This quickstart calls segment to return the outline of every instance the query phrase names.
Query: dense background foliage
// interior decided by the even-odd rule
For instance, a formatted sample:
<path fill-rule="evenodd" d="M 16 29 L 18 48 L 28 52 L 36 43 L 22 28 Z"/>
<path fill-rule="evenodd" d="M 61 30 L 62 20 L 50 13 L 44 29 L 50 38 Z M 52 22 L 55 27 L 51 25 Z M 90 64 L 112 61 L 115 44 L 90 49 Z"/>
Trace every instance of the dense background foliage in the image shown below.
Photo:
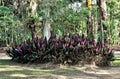
<path fill-rule="evenodd" d="M 20 0 L 22 1 L 16 0 L 1 0 L 0 3 L 0 44 L 2 46 L 8 46 L 14 44 L 12 43 L 17 43 L 19 44 L 25 40 L 26 39 L 31 37 L 30 31 L 28 29 L 26 24 L 28 23 L 30 17 L 34 17 L 35 23 L 37 27 L 36 28 L 36 35 L 38 35 L 41 37 L 43 33 L 42 32 L 44 31 L 42 31 L 44 27 L 44 21 L 46 17 L 44 14 L 45 14 L 46 10 L 45 4 L 43 0 L 32 0 L 34 1 L 26 0 Z M 89 14 L 90 11 L 92 15 L 91 16 L 93 20 L 93 31 L 96 38 L 96 40 L 99 36 L 99 32 L 96 30 L 98 27 L 98 22 L 97 22 L 99 18 L 98 15 L 98 8 L 96 4 L 93 4 L 97 1 L 93 0 L 92 1 L 93 6 L 89 11 L 85 4 L 85 1 L 79 0 L 80 4 L 74 3 L 77 1 L 71 0 L 65 0 L 67 1 L 61 0 L 50 0 L 52 1 L 48 1 L 48 2 L 50 6 L 50 18 L 49 16 L 51 28 L 51 32 L 60 35 L 64 34 L 69 33 L 87 34 L 87 27 L 86 20 L 87 22 L 87 17 Z M 109 36 L 108 38 L 111 44 L 118 42 L 119 42 L 120 36 L 120 26 L 119 22 L 120 22 L 119 16 L 120 18 L 119 12 L 120 14 L 120 1 L 118 0 L 110 0 L 108 1 L 107 2 L 107 10 L 108 20 L 104 23 L 111 29 L 107 30 L 109 31 Z M 31 14 L 31 10 L 32 8 L 34 12 L 32 13 Z M 77 5 L 79 6 L 74 6 Z"/>

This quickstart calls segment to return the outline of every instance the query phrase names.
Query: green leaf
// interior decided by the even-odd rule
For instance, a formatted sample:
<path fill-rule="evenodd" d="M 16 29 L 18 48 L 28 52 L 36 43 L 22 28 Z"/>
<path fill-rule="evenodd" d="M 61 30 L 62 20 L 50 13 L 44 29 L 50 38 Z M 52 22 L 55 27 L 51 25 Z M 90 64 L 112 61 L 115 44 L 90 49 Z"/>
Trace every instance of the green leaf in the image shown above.
<path fill-rule="evenodd" d="M 0 14 L 7 14 L 11 13 L 10 9 L 9 8 L 4 6 L 0 6 Z"/>

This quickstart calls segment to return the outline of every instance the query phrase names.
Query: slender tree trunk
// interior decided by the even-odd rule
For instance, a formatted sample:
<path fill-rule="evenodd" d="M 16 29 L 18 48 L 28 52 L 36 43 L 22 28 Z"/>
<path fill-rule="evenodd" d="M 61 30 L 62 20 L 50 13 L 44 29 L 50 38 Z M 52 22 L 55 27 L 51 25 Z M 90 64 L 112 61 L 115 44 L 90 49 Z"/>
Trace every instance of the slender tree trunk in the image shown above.
<path fill-rule="evenodd" d="M 35 37 L 35 25 L 32 29 L 31 27 L 31 31 L 32 41 L 34 41 Z"/>
<path fill-rule="evenodd" d="M 36 28 L 35 24 L 35 20 L 31 17 L 29 20 L 29 28 L 31 32 L 32 39 L 34 42 L 35 36 L 35 26 Z"/>
<path fill-rule="evenodd" d="M 108 42 L 107 37 L 108 39 L 108 34 L 106 33 L 105 35 L 104 31 L 109 32 L 106 30 L 108 30 L 107 26 L 102 22 L 105 22 L 107 20 L 107 16 L 106 5 L 106 0 L 97 0 L 97 4 L 99 7 L 100 19 L 100 21 L 99 25 L 100 23 L 99 27 L 100 25 L 101 35 L 101 39 L 100 39 L 102 43 L 102 47 L 106 41 L 107 42 Z"/>
<path fill-rule="evenodd" d="M 45 9 L 44 24 L 43 34 L 44 38 L 46 37 L 47 39 L 48 41 L 51 35 L 50 28 L 51 28 L 50 23 L 50 4 L 48 0 L 44 0 L 43 2 Z"/>
<path fill-rule="evenodd" d="M 93 33 L 93 29 L 92 18 L 91 11 L 90 11 L 89 11 L 89 15 L 87 17 L 87 35 L 91 35 L 89 36 L 94 37 Z M 91 0 L 86 0 L 86 7 L 88 7 L 88 9 L 91 10 L 91 4 Z"/>

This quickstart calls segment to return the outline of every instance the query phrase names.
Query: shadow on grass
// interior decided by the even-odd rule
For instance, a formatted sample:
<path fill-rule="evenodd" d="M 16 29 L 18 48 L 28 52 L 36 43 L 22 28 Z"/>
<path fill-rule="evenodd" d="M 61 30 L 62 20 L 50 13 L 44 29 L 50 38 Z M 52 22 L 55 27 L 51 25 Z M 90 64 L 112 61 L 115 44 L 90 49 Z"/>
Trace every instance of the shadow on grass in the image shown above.
<path fill-rule="evenodd" d="M 22 79 L 22 78 L 26 79 L 30 79 L 36 77 L 32 74 L 35 72 L 29 69 L 22 68 L 22 64 L 17 63 L 12 61 L 8 59 L 0 59 L 0 79 Z"/>
<path fill-rule="evenodd" d="M 56 68 L 52 69 L 46 68 L 48 69 L 42 69 L 39 67 L 35 68 L 30 66 L 29 67 L 23 64 L 16 63 L 12 61 L 5 59 L 0 59 L 0 79 L 37 79 L 35 78 L 39 79 L 43 78 L 41 79 L 61 79 L 57 77 L 62 76 L 67 77 L 64 79 L 73 79 L 75 76 L 75 78 L 79 78 L 80 77 L 82 79 L 87 79 L 92 78 L 90 79 L 99 78 L 103 77 L 100 75 L 92 74 L 83 72 L 83 71 L 75 69 L 76 68 Z M 104 76 L 109 76 L 107 75 L 106 75 Z"/>

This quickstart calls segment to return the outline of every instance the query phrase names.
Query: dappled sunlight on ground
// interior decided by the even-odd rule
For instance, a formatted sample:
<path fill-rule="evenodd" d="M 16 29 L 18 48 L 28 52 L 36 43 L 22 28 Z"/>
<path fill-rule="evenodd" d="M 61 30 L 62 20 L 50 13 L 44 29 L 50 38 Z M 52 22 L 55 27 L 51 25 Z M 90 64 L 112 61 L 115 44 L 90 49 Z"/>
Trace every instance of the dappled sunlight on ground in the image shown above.
<path fill-rule="evenodd" d="M 40 66 L 44 66 L 44 64 L 39 65 L 41 64 L 39 64 L 36 68 L 35 65 L 21 64 L 16 63 L 9 60 L 2 60 L 4 59 L 0 60 L 0 79 L 23 79 L 21 78 L 28 79 L 118 79 L 120 78 L 119 74 L 120 76 L 120 67 L 116 68 L 112 67 L 114 68 L 102 68 L 104 69 L 97 68 L 93 68 L 93 66 L 86 66 L 82 67 L 78 66 L 67 66 L 61 65 L 58 67 L 50 68 L 46 66 L 45 68 L 44 68 Z"/>
<path fill-rule="evenodd" d="M 67 66 L 59 64 L 55 65 L 50 63 L 40 64 L 21 64 L 14 62 L 10 61 L 9 57 L 8 59 L 0 59 L 0 79 L 119 79 L 120 77 L 120 67 L 110 67 L 100 68 L 93 65 L 76 66 Z"/>
<path fill-rule="evenodd" d="M 16 77 L 27 77 L 29 75 L 21 74 L 12 74 L 9 76 Z"/>
<path fill-rule="evenodd" d="M 19 70 L 23 70 L 15 67 L 16 68 L 11 67 L 13 68 L 0 68 L 0 71 L 10 71 Z"/>

